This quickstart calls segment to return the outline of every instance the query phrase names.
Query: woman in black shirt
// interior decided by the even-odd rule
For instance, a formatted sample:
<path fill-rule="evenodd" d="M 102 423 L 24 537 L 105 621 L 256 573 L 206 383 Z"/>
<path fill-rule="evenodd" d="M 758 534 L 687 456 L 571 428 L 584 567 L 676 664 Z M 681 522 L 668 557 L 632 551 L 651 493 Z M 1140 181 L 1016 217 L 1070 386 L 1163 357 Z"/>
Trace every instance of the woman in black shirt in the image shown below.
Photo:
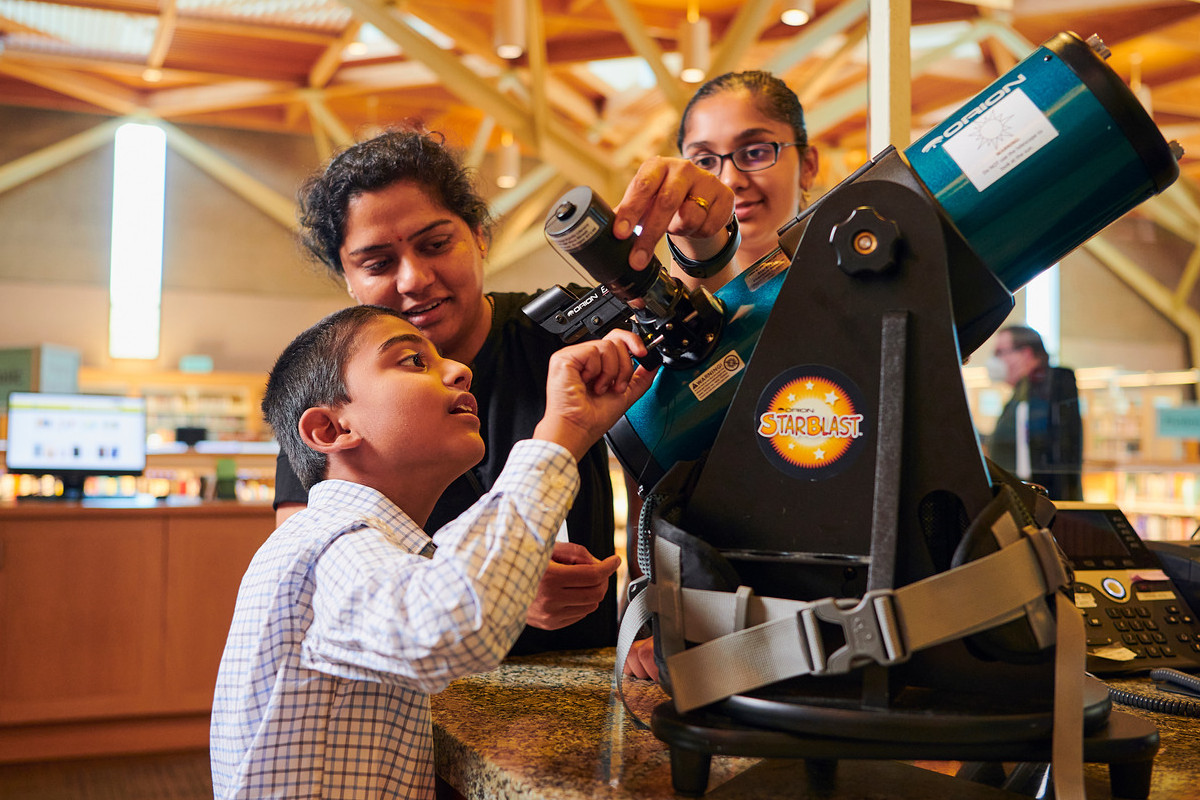
<path fill-rule="evenodd" d="M 487 452 L 484 461 L 453 484 L 439 500 L 425 528 L 430 533 L 457 516 L 490 489 L 515 442 L 530 436 L 544 409 L 548 360 L 563 343 L 528 320 L 520 309 L 533 295 L 483 292 L 483 269 L 491 224 L 486 201 L 476 192 L 470 176 L 439 136 L 413 131 L 390 131 L 346 149 L 303 185 L 300 195 L 301 237 L 309 252 L 346 286 L 356 302 L 390 306 L 419 328 L 445 356 L 470 365 Z M 580 463 L 581 488 L 555 552 L 513 654 L 614 645 L 616 640 L 615 572 L 620 561 L 614 552 L 612 494 L 606 449 L 598 443 Z M 640 222 L 644 233 L 630 264 L 639 269 L 656 241 L 669 229 L 685 247 L 719 250 L 732 209 L 732 195 L 712 176 L 681 159 L 655 159 L 643 166 L 618 210 L 625 225 L 619 236 Z M 307 503 L 306 495 L 282 454 L 277 469 L 275 502 L 278 522 Z"/>

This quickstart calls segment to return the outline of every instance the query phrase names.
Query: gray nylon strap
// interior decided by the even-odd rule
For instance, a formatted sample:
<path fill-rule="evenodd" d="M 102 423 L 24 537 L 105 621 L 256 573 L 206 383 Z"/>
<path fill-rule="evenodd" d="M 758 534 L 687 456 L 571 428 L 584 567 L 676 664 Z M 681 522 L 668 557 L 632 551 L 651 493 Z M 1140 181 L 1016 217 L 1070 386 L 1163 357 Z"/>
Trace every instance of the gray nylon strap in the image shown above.
<path fill-rule="evenodd" d="M 613 689 L 637 726 L 643 728 L 650 727 L 630 709 L 625 699 L 623 688 L 624 667 L 630 650 L 640 630 L 651 618 L 651 611 L 648 599 L 651 593 L 649 586 L 633 597 L 628 603 L 621 620 L 616 648 L 616 657 L 613 676 Z"/>
<path fill-rule="evenodd" d="M 629 601 L 621 620 L 616 648 L 616 661 L 614 671 L 614 680 L 619 688 L 625 662 L 638 633 L 651 617 L 651 611 L 647 602 L 648 591 L 643 591 Z"/>
<path fill-rule="evenodd" d="M 682 712 L 781 680 L 811 673 L 814 667 L 810 644 L 799 613 L 814 604 L 797 601 L 774 602 L 769 606 L 759 597 L 750 598 L 747 616 L 753 626 L 740 631 L 735 628 L 737 598 L 732 593 L 683 589 L 686 639 L 704 643 L 666 657 L 677 708 Z M 1000 551 L 894 591 L 900 637 L 908 653 L 982 631 L 1023 615 L 1025 605 L 1050 593 L 1055 588 L 1046 586 L 1036 548 L 1028 538 L 1022 538 Z M 696 636 L 703 629 L 711 637 Z"/>
<path fill-rule="evenodd" d="M 1027 603 L 1046 596 L 1057 587 L 1047 585 L 1034 544 L 1026 537 L 992 554 L 896 590 L 896 603 L 906 645 L 910 651 L 928 647 L 985 630 L 1021 616 Z"/>
<path fill-rule="evenodd" d="M 1083 619 L 1071 600 L 1059 592 L 1056 596 L 1057 640 L 1056 645 L 1051 768 L 1056 800 L 1084 800 L 1085 794 L 1083 763 L 1083 701 L 1086 660 L 1086 637 Z"/>
<path fill-rule="evenodd" d="M 707 642 L 667 658 L 677 710 L 684 712 L 750 689 L 766 685 L 788 677 L 810 673 L 813 668 L 807 648 L 807 639 L 799 623 L 799 615 L 791 615 Z"/>

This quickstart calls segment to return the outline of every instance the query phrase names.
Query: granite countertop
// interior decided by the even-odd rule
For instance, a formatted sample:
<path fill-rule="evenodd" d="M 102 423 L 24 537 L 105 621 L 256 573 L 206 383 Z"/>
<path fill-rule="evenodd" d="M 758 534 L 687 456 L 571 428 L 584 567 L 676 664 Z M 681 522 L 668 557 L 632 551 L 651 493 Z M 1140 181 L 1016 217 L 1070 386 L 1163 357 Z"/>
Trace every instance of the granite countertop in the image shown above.
<path fill-rule="evenodd" d="M 467 798 L 510 798 L 586 800 L 592 798 L 637 798 L 641 800 L 678 797 L 672 788 L 669 749 L 652 732 L 638 727 L 611 689 L 612 649 L 513 658 L 493 672 L 460 680 L 432 698 L 438 773 L 447 784 Z M 956 763 L 844 760 L 838 765 L 832 785 L 799 759 L 765 759 L 713 756 L 706 797 L 716 800 L 767 799 L 816 795 L 827 799 L 951 797 L 982 800 L 1018 797 L 1011 793 L 949 777 Z M 1154 762 L 1151 800 L 1200 797 L 1200 721 L 1120 706 L 1120 710 L 1150 719 L 1159 729 L 1162 744 Z M 647 723 L 654 707 L 668 698 L 652 683 L 627 679 L 623 685 L 632 711 Z M 1092 800 L 1109 799 L 1108 767 L 1102 763 L 1086 765 L 1088 796 Z M 1142 679 L 1113 682 L 1127 687 L 1148 685 Z"/>

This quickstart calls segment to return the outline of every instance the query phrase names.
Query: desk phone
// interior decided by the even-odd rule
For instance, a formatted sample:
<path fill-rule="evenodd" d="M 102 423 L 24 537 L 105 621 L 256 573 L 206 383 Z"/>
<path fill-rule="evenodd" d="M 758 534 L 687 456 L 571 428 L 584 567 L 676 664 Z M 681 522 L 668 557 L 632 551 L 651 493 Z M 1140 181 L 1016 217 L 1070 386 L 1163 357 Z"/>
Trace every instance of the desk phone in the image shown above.
<path fill-rule="evenodd" d="M 1144 672 L 1154 668 L 1168 667 L 1184 671 L 1200 670 L 1200 628 L 1195 611 L 1164 569 L 1160 560 L 1141 538 L 1117 506 L 1060 501 L 1050 529 L 1074 568 L 1073 600 L 1086 621 L 1088 671 L 1100 676 Z"/>

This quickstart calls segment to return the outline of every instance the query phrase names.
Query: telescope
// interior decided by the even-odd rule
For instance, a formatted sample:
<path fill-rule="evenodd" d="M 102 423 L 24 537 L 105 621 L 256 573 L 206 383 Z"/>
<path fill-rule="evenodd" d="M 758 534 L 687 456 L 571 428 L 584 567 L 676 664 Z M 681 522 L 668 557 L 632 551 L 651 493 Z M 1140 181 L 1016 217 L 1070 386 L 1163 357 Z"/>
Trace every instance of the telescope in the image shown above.
<path fill-rule="evenodd" d="M 651 531 L 639 538 L 639 561 L 651 580 L 656 654 L 675 707 L 655 709 L 655 734 L 690 753 L 711 740 L 711 752 L 762 754 L 764 730 L 799 734 L 798 756 L 812 751 L 804 736 L 838 736 L 850 757 L 928 758 L 895 748 L 896 742 L 934 742 L 951 754 L 964 741 L 996 736 L 996 750 L 1047 734 L 1052 714 L 1046 705 L 1064 674 L 1051 665 L 1056 623 L 1079 622 L 1074 606 L 1054 605 L 1065 578 L 1056 577 L 1047 525 L 1054 506 L 1021 486 L 1009 486 L 984 458 L 970 415 L 960 366 L 1011 313 L 1014 292 L 1127 211 L 1168 187 L 1178 176 L 1179 145 L 1167 143 L 1130 90 L 1106 64 L 1101 40 L 1061 32 L 903 151 L 889 146 L 780 229 L 779 247 L 713 294 L 687 291 L 654 260 L 643 274 L 627 266 L 630 243 L 611 236 L 612 211 L 585 186 L 564 195 L 546 222 L 548 240 L 601 284 L 582 299 L 556 289 L 526 307 L 532 319 L 569 340 L 627 323 L 658 350 L 664 363 L 652 386 L 605 438 L 648 502 Z M 1048 591 L 984 629 L 971 628 L 924 648 L 909 647 L 918 619 L 968 601 L 946 588 L 919 614 L 896 600 L 1011 547 L 1021 538 L 1037 544 Z M 721 668 L 691 669 L 722 638 L 749 633 L 755 608 L 770 617 L 772 601 L 793 606 L 803 647 L 760 682 L 743 676 L 737 649 L 724 649 Z M 689 591 L 731 597 L 739 623 L 683 623 Z M 1088 690 L 1080 714 L 1094 730 L 1108 717 L 1107 693 Z M 746 734 L 742 751 L 712 731 L 726 725 Z M 1004 576 L 976 585 L 975 595 L 1004 594 Z M 925 691 L 918 715 L 907 704 L 914 691 Z M 986 703 L 1000 696 L 1009 710 L 998 714 Z M 674 547 L 676 572 L 660 561 Z M 1034 735 L 1017 720 L 1044 722 Z M 770 739 L 772 754 L 790 748 Z M 679 775 L 676 787 L 697 785 Z"/>

